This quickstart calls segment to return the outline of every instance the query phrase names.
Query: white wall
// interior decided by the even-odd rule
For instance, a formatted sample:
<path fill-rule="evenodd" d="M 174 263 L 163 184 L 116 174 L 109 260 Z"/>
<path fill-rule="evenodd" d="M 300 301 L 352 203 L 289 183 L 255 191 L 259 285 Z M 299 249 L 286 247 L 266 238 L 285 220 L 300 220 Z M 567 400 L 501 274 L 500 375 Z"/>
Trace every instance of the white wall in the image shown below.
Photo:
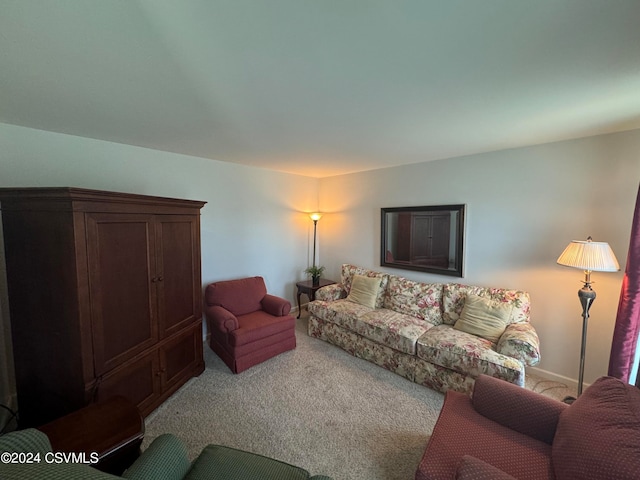
<path fill-rule="evenodd" d="M 557 376 L 577 378 L 581 326 L 580 307 L 576 293 L 583 273 L 556 265 L 556 259 L 569 241 L 592 235 L 595 240 L 609 241 L 624 269 L 634 203 L 640 177 L 640 130 L 577 140 L 327 178 L 321 180 L 107 142 L 0 124 L 0 186 L 74 186 L 208 201 L 202 212 L 202 283 L 248 275 L 264 275 L 269 291 L 294 301 L 294 282 L 304 278 L 303 271 L 310 262 L 313 224 L 303 212 L 317 210 L 328 212 L 318 223 L 319 263 L 327 266 L 326 277 L 339 279 L 339 265 L 348 262 L 379 269 L 380 207 L 465 203 L 467 210 L 464 283 L 524 289 L 531 293 L 533 304 L 532 320 L 541 337 L 543 359 L 539 368 Z M 622 273 L 594 273 L 598 298 L 592 308 L 587 351 L 586 382 L 606 373 Z M 442 282 L 456 280 L 450 277 L 387 269 L 413 279 Z"/>
<path fill-rule="evenodd" d="M 640 174 L 640 130 L 622 133 L 405 166 L 320 179 L 320 209 L 327 214 L 319 221 L 320 252 L 327 270 L 326 276 L 338 279 L 340 264 L 347 262 L 406 276 L 413 279 L 439 282 L 458 281 L 469 284 L 514 288 L 530 292 L 532 299 L 532 320 L 541 338 L 542 360 L 538 368 L 559 377 L 577 378 L 582 322 L 577 290 L 581 287 L 582 271 L 556 265 L 556 259 L 570 240 L 593 236 L 594 240 L 609 242 L 624 269 L 629 242 L 631 223 Z M 465 275 L 463 279 L 380 267 L 380 207 L 466 203 Z M 592 306 L 588 340 L 585 381 L 589 382 L 606 373 L 622 273 L 593 273 L 598 298 Z"/>
<path fill-rule="evenodd" d="M 201 212 L 202 273 L 203 286 L 213 281 L 255 275 L 264 276 L 268 291 L 293 301 L 296 281 L 306 278 L 303 272 L 310 262 L 313 224 L 304 212 L 318 210 L 318 180 L 227 163 L 9 125 L 0 123 L 0 187 L 68 186 L 207 201 Z M 0 365 L 0 394 L 5 402 L 7 370 Z M 6 327 L 6 293 L 0 289 L 3 307 L 0 311 L 0 323 Z M 4 255 L 0 259 L 0 274 L 4 277 Z M 0 358 L 4 364 L 11 358 Z"/>
<path fill-rule="evenodd" d="M 207 201 L 201 213 L 202 261 L 202 284 L 217 280 L 252 275 L 263 275 L 270 292 L 293 300 L 295 281 L 305 278 L 303 272 L 310 258 L 309 245 L 313 224 L 303 212 L 317 209 L 318 180 L 312 178 L 281 173 L 245 166 L 37 130 L 0 123 L 0 187 L 39 186 L 68 186 Z"/>

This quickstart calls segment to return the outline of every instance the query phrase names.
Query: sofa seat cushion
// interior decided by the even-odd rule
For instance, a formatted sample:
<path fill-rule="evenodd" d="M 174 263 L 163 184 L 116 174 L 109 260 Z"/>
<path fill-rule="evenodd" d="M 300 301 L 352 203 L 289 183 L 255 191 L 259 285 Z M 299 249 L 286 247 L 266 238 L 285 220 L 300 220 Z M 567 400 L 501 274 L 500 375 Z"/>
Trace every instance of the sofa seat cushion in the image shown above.
<path fill-rule="evenodd" d="M 308 304 L 309 313 L 321 319 L 344 327 L 351 330 L 354 330 L 354 320 L 358 317 L 372 311 L 373 309 L 345 299 L 329 302 L 316 300 Z"/>
<path fill-rule="evenodd" d="M 238 317 L 239 328 L 229 333 L 229 344 L 236 347 L 254 342 L 273 335 L 288 331 L 293 333 L 295 329 L 295 318 L 289 315 L 279 317 L 275 317 L 261 310 L 244 315 Z"/>
<path fill-rule="evenodd" d="M 459 318 L 464 306 L 466 295 L 475 295 L 488 298 L 494 301 L 511 304 L 513 307 L 508 323 L 528 322 L 530 318 L 530 295 L 526 292 L 499 288 L 481 287 L 452 283 L 443 285 L 443 321 L 448 324 L 453 325 Z"/>
<path fill-rule="evenodd" d="M 364 314 L 353 319 L 353 331 L 364 337 L 401 352 L 413 355 L 416 353 L 416 342 L 425 332 L 434 327 L 434 325 L 418 318 L 386 309 L 377 309 Z"/>
<path fill-rule="evenodd" d="M 554 478 L 551 456 L 552 447 L 544 442 L 532 438 L 492 421 L 476 412 L 468 395 L 457 392 L 449 391 L 446 395 L 444 404 L 416 474 L 416 480 L 449 480 L 454 479 L 461 460 L 465 455 L 472 456 L 520 480 L 541 480 Z"/>
<path fill-rule="evenodd" d="M 612 377 L 600 377 L 568 408 L 561 413 L 553 442 L 552 453 L 556 477 L 563 479 L 600 480 L 610 479 L 623 480 L 639 479 L 640 475 L 640 389 Z"/>
<path fill-rule="evenodd" d="M 385 298 L 384 307 L 394 311 L 415 317 L 427 321 L 432 324 L 437 325 L 442 323 L 442 284 L 434 284 L 417 282 L 399 276 L 391 275 L 389 279 Z"/>
<path fill-rule="evenodd" d="M 430 329 L 417 340 L 416 355 L 423 360 L 475 377 L 484 374 L 503 379 L 523 387 L 525 374 L 523 363 L 516 359 L 501 354 L 492 349 L 492 343 L 488 340 L 455 329 L 450 325 L 442 324 Z"/>

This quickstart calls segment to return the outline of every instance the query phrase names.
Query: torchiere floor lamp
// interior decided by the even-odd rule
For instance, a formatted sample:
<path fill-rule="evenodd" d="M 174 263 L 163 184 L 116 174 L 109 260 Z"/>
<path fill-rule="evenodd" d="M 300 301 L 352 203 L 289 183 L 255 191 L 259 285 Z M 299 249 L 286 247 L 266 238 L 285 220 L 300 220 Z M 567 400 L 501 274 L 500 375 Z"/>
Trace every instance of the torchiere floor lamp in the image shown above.
<path fill-rule="evenodd" d="M 313 221 L 314 223 L 314 227 L 313 248 L 313 258 L 312 263 L 314 268 L 316 265 L 316 240 L 317 224 L 318 220 L 322 217 L 322 213 L 316 212 L 314 213 L 310 213 L 309 216 Z"/>
<path fill-rule="evenodd" d="M 573 241 L 567 246 L 556 262 L 561 265 L 582 269 L 585 274 L 584 286 L 577 292 L 583 309 L 582 315 L 583 319 L 582 338 L 580 358 L 578 386 L 578 396 L 582 395 L 583 384 L 585 355 L 589 310 L 596 297 L 596 293 L 591 286 L 592 282 L 590 276 L 592 271 L 612 272 L 620 270 L 618 262 L 610 246 L 605 242 L 593 242 L 590 235 L 586 241 Z M 567 396 L 563 401 L 571 404 L 575 399 Z"/>

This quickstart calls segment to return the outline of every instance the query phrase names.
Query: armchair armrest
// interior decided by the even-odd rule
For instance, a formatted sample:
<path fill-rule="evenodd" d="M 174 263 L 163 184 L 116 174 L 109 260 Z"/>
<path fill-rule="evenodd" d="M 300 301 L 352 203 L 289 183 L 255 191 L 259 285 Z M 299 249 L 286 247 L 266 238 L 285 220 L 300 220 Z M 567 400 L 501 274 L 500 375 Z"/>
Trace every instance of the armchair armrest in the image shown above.
<path fill-rule="evenodd" d="M 124 478 L 131 480 L 181 480 L 186 474 L 190 467 L 190 463 L 185 446 L 179 439 L 170 434 L 163 434 L 155 439 L 143 453 L 123 475 Z"/>
<path fill-rule="evenodd" d="M 476 480 L 480 479 L 503 480 L 516 480 L 514 477 L 499 469 L 475 457 L 468 455 L 464 455 L 459 462 L 456 472 L 455 480 Z"/>
<path fill-rule="evenodd" d="M 342 284 L 336 283 L 337 284 L 332 284 L 322 287 L 315 292 L 315 299 L 325 301 L 336 301 L 346 296 L 346 293 Z"/>
<path fill-rule="evenodd" d="M 480 375 L 475 382 L 472 398 L 473 407 L 480 414 L 497 423 L 551 445 L 553 440 L 560 414 L 569 406 L 561 402 L 502 380 L 485 375 Z"/>
<path fill-rule="evenodd" d="M 529 366 L 533 366 L 539 363 L 540 359 L 540 355 L 539 338 L 533 326 L 527 322 L 509 324 L 498 341 L 496 348 L 497 352 L 517 359 Z"/>
<path fill-rule="evenodd" d="M 261 302 L 263 310 L 267 313 L 276 316 L 283 316 L 288 315 L 291 309 L 291 303 L 287 300 L 270 294 L 266 294 Z"/>
<path fill-rule="evenodd" d="M 0 452 L 21 453 L 31 453 L 43 455 L 52 451 L 52 448 L 49 439 L 45 433 L 33 428 L 14 431 L 0 436 Z"/>
<path fill-rule="evenodd" d="M 208 326 L 224 333 L 228 333 L 239 328 L 239 324 L 237 318 L 228 310 L 220 306 L 207 306 L 205 309 L 205 313 L 209 322 Z"/>

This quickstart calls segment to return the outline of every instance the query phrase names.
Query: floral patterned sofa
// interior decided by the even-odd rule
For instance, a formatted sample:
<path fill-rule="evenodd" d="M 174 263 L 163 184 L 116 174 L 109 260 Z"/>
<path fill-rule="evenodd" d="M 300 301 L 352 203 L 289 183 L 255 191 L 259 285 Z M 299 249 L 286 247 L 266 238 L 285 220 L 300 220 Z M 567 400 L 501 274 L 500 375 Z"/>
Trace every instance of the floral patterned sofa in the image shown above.
<path fill-rule="evenodd" d="M 374 271 L 344 263 L 341 274 L 341 282 L 323 287 L 316 292 L 315 300 L 309 304 L 308 335 L 329 342 L 356 356 L 375 363 L 412 381 L 443 392 L 450 390 L 470 393 L 476 378 L 483 373 L 524 387 L 525 367 L 535 365 L 540 361 L 539 339 L 533 326 L 529 323 L 530 301 L 528 293 L 520 291 L 464 285 L 456 283 L 421 283 L 395 275 Z M 484 297 L 500 304 L 512 305 L 506 328 L 496 343 L 453 327 L 462 312 L 467 295 Z M 355 275 L 378 278 L 380 282 L 374 308 L 347 300 Z"/>

